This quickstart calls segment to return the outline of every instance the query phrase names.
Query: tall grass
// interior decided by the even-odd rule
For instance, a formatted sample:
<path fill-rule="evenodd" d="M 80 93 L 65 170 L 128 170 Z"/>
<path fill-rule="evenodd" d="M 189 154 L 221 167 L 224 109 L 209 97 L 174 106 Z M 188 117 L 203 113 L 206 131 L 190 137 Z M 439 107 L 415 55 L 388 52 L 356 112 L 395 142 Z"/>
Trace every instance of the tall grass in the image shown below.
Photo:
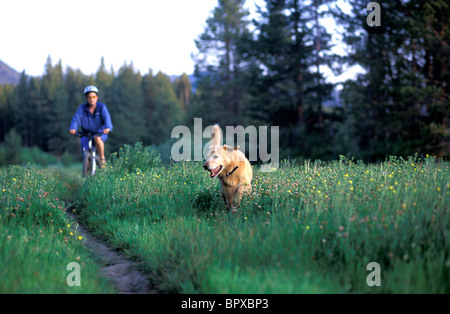
<path fill-rule="evenodd" d="M 245 198 L 238 212 L 233 214 L 226 211 L 221 199 L 217 180 L 210 179 L 198 162 L 187 162 L 164 166 L 154 164 L 145 171 L 124 165 L 143 147 L 123 153 L 115 164 L 84 182 L 81 188 L 79 208 L 83 219 L 94 233 L 139 262 L 140 266 L 162 291 L 182 293 L 442 293 L 450 293 L 450 259 L 449 164 L 429 157 L 422 161 L 412 156 L 408 160 L 392 157 L 380 164 L 365 164 L 342 158 L 332 163 L 306 162 L 301 166 L 285 163 L 274 173 L 260 173 L 256 167 L 252 195 Z M 381 265 L 381 287 L 369 287 L 366 282 L 367 272 L 366 267 L 372 261 Z"/>
<path fill-rule="evenodd" d="M 99 276 L 99 268 L 86 248 L 82 246 L 83 238 L 76 230 L 76 223 L 67 217 L 65 212 L 67 204 L 63 200 L 73 194 L 79 187 L 79 179 L 75 176 L 55 171 L 43 170 L 12 166 L 0 168 L 0 293 L 109 293 L 113 292 L 112 286 Z M 80 280 L 81 286 L 70 287 L 65 280 L 71 272 L 67 270 L 67 264 L 75 262 L 80 265 Z"/>

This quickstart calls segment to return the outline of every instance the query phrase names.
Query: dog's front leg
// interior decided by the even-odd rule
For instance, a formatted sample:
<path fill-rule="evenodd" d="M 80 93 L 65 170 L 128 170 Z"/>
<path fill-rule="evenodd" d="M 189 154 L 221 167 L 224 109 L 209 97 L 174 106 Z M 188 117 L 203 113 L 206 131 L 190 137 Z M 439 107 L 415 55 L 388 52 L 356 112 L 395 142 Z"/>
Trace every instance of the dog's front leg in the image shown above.
<path fill-rule="evenodd" d="M 227 199 L 223 191 L 221 191 L 221 194 L 225 205 L 228 207 L 227 200 Z"/>
<path fill-rule="evenodd" d="M 229 211 L 233 209 L 233 205 L 234 195 L 233 191 L 228 187 L 222 186 L 221 189 L 223 199 Z"/>
<path fill-rule="evenodd" d="M 233 195 L 227 195 L 226 200 L 226 204 L 228 208 L 229 211 L 233 209 Z"/>
<path fill-rule="evenodd" d="M 236 189 L 237 205 L 235 206 L 240 207 L 240 203 L 244 193 L 245 193 L 245 188 L 240 184 L 239 184 Z"/>

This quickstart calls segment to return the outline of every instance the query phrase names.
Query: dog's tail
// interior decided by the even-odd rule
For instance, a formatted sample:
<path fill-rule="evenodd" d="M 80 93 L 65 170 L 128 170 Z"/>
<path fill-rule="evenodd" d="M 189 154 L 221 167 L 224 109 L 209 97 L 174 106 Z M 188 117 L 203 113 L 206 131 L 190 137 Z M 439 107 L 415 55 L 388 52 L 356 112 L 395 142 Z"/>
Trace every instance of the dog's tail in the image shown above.
<path fill-rule="evenodd" d="M 213 127 L 213 131 L 211 135 L 211 146 L 220 146 L 221 144 L 221 129 L 219 125 L 217 124 L 216 123 Z"/>

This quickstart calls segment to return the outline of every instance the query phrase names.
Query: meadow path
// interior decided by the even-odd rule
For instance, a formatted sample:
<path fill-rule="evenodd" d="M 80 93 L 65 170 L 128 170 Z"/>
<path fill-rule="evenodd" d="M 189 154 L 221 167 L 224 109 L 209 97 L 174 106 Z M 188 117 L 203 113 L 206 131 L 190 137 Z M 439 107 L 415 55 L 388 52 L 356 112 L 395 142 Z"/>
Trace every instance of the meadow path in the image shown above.
<path fill-rule="evenodd" d="M 101 275 L 111 281 L 114 285 L 118 293 L 123 294 L 155 294 L 159 292 L 152 288 L 147 276 L 138 271 L 134 262 L 128 259 L 108 246 L 101 240 L 93 236 L 79 221 L 76 216 L 68 212 L 68 215 L 78 223 L 78 232 L 82 235 L 85 240 L 84 244 L 99 261 L 100 265 L 104 265 L 101 269 Z"/>

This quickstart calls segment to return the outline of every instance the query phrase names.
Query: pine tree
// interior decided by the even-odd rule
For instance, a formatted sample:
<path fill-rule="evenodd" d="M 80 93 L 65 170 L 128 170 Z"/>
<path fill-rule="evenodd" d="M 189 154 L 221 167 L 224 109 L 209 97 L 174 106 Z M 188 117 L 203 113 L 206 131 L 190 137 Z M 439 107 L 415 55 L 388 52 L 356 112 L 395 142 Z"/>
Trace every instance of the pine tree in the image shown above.
<path fill-rule="evenodd" d="M 151 69 L 147 74 L 143 76 L 142 80 L 141 87 L 143 93 L 144 101 L 144 115 L 146 121 L 152 121 L 153 117 L 158 114 L 158 107 L 156 97 L 156 86 L 155 77 Z M 159 142 L 158 138 L 160 134 L 158 130 L 154 127 L 152 123 L 148 123 L 143 141 L 144 145 L 151 145 Z"/>
<path fill-rule="evenodd" d="M 10 128 L 14 126 L 13 122 L 10 117 L 13 116 L 13 99 L 14 87 L 11 85 L 0 85 L 0 140 L 3 140 L 5 136 L 8 132 Z"/>
<path fill-rule="evenodd" d="M 104 59 L 102 56 L 100 66 L 95 76 L 95 83 L 98 87 L 100 90 L 102 102 L 106 104 L 107 106 L 110 102 L 112 93 L 112 85 L 114 81 L 115 77 L 114 76 L 114 72 L 111 68 L 111 71 L 109 73 L 106 69 L 105 62 L 104 64 Z"/>
<path fill-rule="evenodd" d="M 318 1 L 282 0 L 267 0 L 265 8 L 260 8 L 259 13 L 261 17 L 256 23 L 256 37 L 247 46 L 252 48 L 247 55 L 248 59 L 250 78 L 251 104 L 248 108 L 248 114 L 254 119 L 255 123 L 267 123 L 281 126 L 282 138 L 285 142 L 279 145 L 292 148 L 290 154 L 299 152 L 310 157 L 315 157 L 312 151 L 318 147 L 317 138 L 324 147 L 328 144 L 324 139 L 324 114 L 322 110 L 322 103 L 329 98 L 333 88 L 332 84 L 326 84 L 323 75 L 320 71 L 320 67 L 331 63 L 332 59 L 329 42 L 330 36 L 319 22 L 319 18 L 324 14 L 320 9 Z M 313 138 L 315 143 L 308 143 Z"/>
<path fill-rule="evenodd" d="M 139 72 L 135 72 L 132 64 L 129 65 L 125 64 L 119 69 L 117 77 L 114 80 L 111 87 L 111 98 L 107 104 L 111 117 L 114 128 L 114 137 L 112 135 L 109 148 L 113 151 L 117 149 L 124 144 L 134 144 L 135 142 L 142 141 L 145 136 L 146 127 L 148 122 L 145 119 L 144 99 L 141 87 L 142 76 Z"/>
<path fill-rule="evenodd" d="M 57 155 L 61 155 L 67 149 L 67 131 L 68 121 L 71 120 L 73 113 L 68 102 L 69 99 L 65 89 L 63 71 L 61 61 L 60 61 L 53 67 L 51 63 L 51 59 L 49 56 L 45 68 L 45 73 L 42 79 L 42 90 L 43 96 L 46 101 L 44 105 L 45 111 L 44 110 L 46 124 L 44 128 L 45 132 L 44 136 L 47 145 L 46 150 Z"/>
<path fill-rule="evenodd" d="M 75 112 L 81 104 L 87 101 L 86 100 L 83 94 L 84 89 L 87 85 L 92 83 L 79 69 L 75 70 L 69 67 L 68 67 L 65 72 L 64 78 L 65 88 L 67 95 L 70 108 Z"/>
<path fill-rule="evenodd" d="M 244 106 L 245 92 L 245 87 L 242 80 L 243 64 L 240 49 L 241 40 L 248 32 L 248 18 L 249 12 L 243 8 L 245 0 L 219 0 L 218 5 L 206 22 L 206 27 L 204 31 L 195 42 L 199 52 L 194 58 L 198 83 L 198 91 L 195 107 L 200 107 L 206 112 L 205 117 L 212 122 L 216 122 L 219 116 L 224 124 L 232 125 L 241 122 L 241 111 Z"/>
<path fill-rule="evenodd" d="M 177 96 L 180 108 L 184 111 L 187 109 L 190 103 L 191 98 L 192 94 L 192 87 L 189 78 L 186 74 L 187 73 L 183 73 L 183 75 L 175 80 L 173 84 L 173 87 Z"/>
<path fill-rule="evenodd" d="M 144 93 L 145 107 L 145 114 L 147 123 L 146 132 L 144 139 L 144 144 L 151 145 L 156 145 L 162 143 L 165 139 L 170 138 L 172 128 L 182 122 L 184 114 L 183 110 L 180 106 L 171 82 L 168 76 L 160 72 L 154 77 L 151 71 L 143 77 L 142 84 L 142 89 Z"/>
<path fill-rule="evenodd" d="M 423 44 L 421 45 L 421 52 L 422 58 L 417 62 L 419 65 L 425 63 L 421 68 L 422 83 L 426 83 L 426 87 L 421 94 L 422 104 L 422 114 L 425 132 L 429 135 L 428 141 L 424 145 L 425 150 L 429 151 L 439 156 L 450 156 L 450 83 L 450 5 L 448 1 L 440 0 L 434 0 L 425 2 L 416 0 L 411 2 L 410 10 L 418 14 L 422 13 L 422 18 L 416 17 L 415 30 L 422 32 Z"/>
<path fill-rule="evenodd" d="M 449 96 L 445 81 L 449 74 L 448 44 L 449 40 L 449 15 L 445 1 L 435 1 L 425 2 L 416 0 L 383 2 L 381 7 L 382 11 L 382 24 L 379 28 L 367 26 L 364 9 L 367 4 L 360 0 L 352 0 L 351 4 L 353 9 L 350 14 L 336 13 L 346 29 L 344 40 L 353 48 L 348 60 L 355 64 L 359 64 L 368 71 L 353 82 L 348 82 L 345 86 L 344 92 L 349 121 L 356 123 L 351 128 L 354 133 L 349 135 L 356 138 L 362 157 L 373 159 L 383 159 L 387 154 L 398 155 L 410 155 L 420 151 L 440 155 L 450 155 L 450 150 L 446 139 L 448 127 Z M 362 97 L 352 97 L 357 93 Z"/>
<path fill-rule="evenodd" d="M 32 108 L 29 107 L 28 82 L 28 78 L 24 70 L 21 74 L 19 84 L 16 86 L 14 94 L 14 102 L 15 106 L 13 107 L 14 111 L 14 117 L 13 121 L 14 127 L 23 140 L 23 144 L 27 146 L 29 145 L 31 133 L 30 126 L 30 120 L 33 116 Z"/>
<path fill-rule="evenodd" d="M 29 97 L 30 107 L 35 108 L 36 115 L 31 123 L 33 124 L 32 142 L 32 146 L 36 146 L 42 149 L 47 146 L 45 141 L 46 139 L 45 134 L 46 130 L 45 126 L 47 121 L 47 118 L 45 112 L 46 99 L 44 98 L 42 90 L 42 78 L 38 77 L 31 77 L 29 81 L 29 86 L 28 91 Z"/>

